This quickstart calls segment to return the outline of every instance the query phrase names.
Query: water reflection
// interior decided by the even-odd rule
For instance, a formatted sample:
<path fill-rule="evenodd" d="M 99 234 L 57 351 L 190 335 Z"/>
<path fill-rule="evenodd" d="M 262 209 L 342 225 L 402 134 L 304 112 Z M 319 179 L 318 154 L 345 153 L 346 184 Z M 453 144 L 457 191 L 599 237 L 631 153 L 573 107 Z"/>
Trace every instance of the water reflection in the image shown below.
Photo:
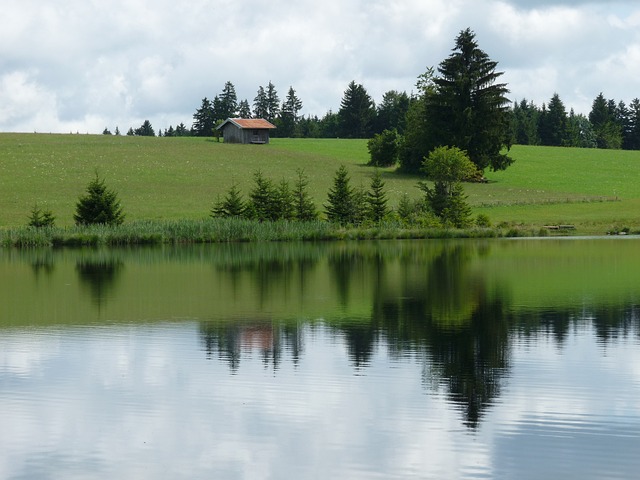
<path fill-rule="evenodd" d="M 83 253 L 80 258 L 76 261 L 75 269 L 81 282 L 88 290 L 93 303 L 100 310 L 104 305 L 108 298 L 114 295 L 114 291 L 120 276 L 124 267 L 124 263 L 119 259 L 112 256 L 109 252 L 103 251 Z"/>
<path fill-rule="evenodd" d="M 67 322 L 78 325 L 108 317 L 112 321 L 134 322 L 173 319 L 198 319 L 200 341 L 207 358 L 223 360 L 235 374 L 244 360 L 258 357 L 264 366 L 277 374 L 284 361 L 298 365 L 305 354 L 305 344 L 316 323 L 326 325 L 337 342 L 342 342 L 354 373 L 365 375 L 374 357 L 383 350 L 392 359 L 412 358 L 421 365 L 423 387 L 429 392 L 444 392 L 469 429 L 477 430 L 489 410 L 496 404 L 511 376 L 513 345 L 523 339 L 550 336 L 561 349 L 573 331 L 590 325 L 602 345 L 639 332 L 640 262 L 634 242 L 584 242 L 571 245 L 547 242 L 426 242 L 406 242 L 307 244 L 241 244 L 151 248 L 135 250 L 85 250 L 2 252 L 0 262 L 0 325 Z M 46 290 L 33 284 L 43 273 L 49 278 Z M 33 298 L 35 290 L 41 301 L 28 303 L 20 298 Z M 94 313 L 82 306 L 88 297 Z M 616 277 L 606 276 L 614 264 Z M 74 290 L 72 271 L 80 288 Z M 30 269 L 31 277 L 23 271 L 24 264 Z M 572 281 L 553 282 L 564 277 Z M 61 315 L 60 305 L 68 305 Z"/>

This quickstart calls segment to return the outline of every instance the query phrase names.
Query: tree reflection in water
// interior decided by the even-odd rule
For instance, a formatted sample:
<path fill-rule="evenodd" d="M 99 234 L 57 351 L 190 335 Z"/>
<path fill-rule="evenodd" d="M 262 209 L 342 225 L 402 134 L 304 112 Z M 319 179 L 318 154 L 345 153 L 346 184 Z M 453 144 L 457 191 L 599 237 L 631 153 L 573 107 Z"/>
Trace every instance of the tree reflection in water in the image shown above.
<path fill-rule="evenodd" d="M 76 263 L 76 269 L 81 283 L 89 289 L 92 302 L 100 309 L 111 295 L 116 285 L 124 264 L 120 259 L 106 253 L 97 252 L 85 255 L 78 259 Z"/>

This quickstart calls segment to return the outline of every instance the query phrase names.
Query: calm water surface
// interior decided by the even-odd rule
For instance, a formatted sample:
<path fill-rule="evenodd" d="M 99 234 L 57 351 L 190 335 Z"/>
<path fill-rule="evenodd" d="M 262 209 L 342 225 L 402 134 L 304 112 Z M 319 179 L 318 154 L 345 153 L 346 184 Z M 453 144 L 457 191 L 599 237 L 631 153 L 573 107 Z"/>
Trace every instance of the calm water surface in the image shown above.
<path fill-rule="evenodd" d="M 306 245 L 231 245 L 121 250 L 0 250 L 0 479 L 95 479 L 222 478 L 226 479 L 553 478 L 638 478 L 640 458 L 640 239 L 562 240 L 429 241 Z"/>

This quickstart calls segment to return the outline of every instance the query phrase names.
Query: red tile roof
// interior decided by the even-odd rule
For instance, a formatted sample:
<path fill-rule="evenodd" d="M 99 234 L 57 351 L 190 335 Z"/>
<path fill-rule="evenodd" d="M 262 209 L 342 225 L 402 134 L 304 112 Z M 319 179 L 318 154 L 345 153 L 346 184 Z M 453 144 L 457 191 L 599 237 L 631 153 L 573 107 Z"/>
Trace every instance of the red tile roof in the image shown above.
<path fill-rule="evenodd" d="M 228 123 L 232 123 L 238 127 L 242 129 L 275 129 L 276 127 L 268 121 L 264 119 L 251 119 L 233 118 L 229 118 L 219 126 L 216 128 L 220 129 Z"/>

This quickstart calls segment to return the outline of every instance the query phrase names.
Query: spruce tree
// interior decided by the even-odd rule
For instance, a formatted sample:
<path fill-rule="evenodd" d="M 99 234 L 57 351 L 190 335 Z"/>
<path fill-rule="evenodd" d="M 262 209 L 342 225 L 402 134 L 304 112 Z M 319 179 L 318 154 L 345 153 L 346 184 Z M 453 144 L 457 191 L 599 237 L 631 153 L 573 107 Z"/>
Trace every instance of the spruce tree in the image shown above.
<path fill-rule="evenodd" d="M 261 221 L 269 221 L 277 218 L 276 191 L 271 181 L 265 177 L 259 169 L 254 174 L 254 186 L 249 194 L 250 200 L 249 210 L 255 219 Z"/>
<path fill-rule="evenodd" d="M 451 145 L 466 151 L 472 161 L 480 171 L 489 167 L 493 170 L 504 170 L 514 161 L 501 151 L 510 142 L 508 90 L 505 83 L 496 83 L 503 72 L 496 72 L 497 62 L 491 60 L 487 54 L 479 48 L 471 29 L 466 29 L 457 36 L 453 52 L 448 58 L 441 62 L 438 69 L 439 75 L 433 79 L 436 89 L 435 93 L 428 101 L 428 126 L 434 130 L 433 144 L 429 150 L 440 145 Z"/>
<path fill-rule="evenodd" d="M 28 226 L 37 228 L 50 227 L 54 226 L 55 222 L 55 218 L 53 214 L 50 210 L 44 210 L 39 207 L 37 202 L 32 209 L 29 218 Z"/>
<path fill-rule="evenodd" d="M 328 193 L 327 203 L 325 206 L 325 211 L 328 221 L 336 223 L 344 226 L 355 222 L 355 197 L 354 190 L 350 185 L 350 178 L 347 170 L 345 166 L 341 165 L 335 173 L 333 185 Z"/>
<path fill-rule="evenodd" d="M 318 215 L 315 205 L 309 195 L 307 190 L 308 184 L 308 180 L 302 169 L 298 169 L 297 172 L 298 177 L 295 184 L 293 192 L 293 201 L 294 219 L 301 221 L 311 221 L 316 219 Z"/>
<path fill-rule="evenodd" d="M 118 199 L 116 192 L 107 188 L 104 179 L 101 179 L 96 171 L 95 177 L 87 186 L 86 195 L 80 196 L 76 206 L 76 210 L 73 216 L 76 225 L 102 224 L 109 225 L 119 225 L 123 223 L 125 215 Z"/>
<path fill-rule="evenodd" d="M 294 197 L 288 182 L 283 178 L 275 189 L 274 194 L 274 202 L 272 218 L 275 219 L 290 220 L 294 220 Z"/>
<path fill-rule="evenodd" d="M 381 176 L 380 172 L 376 170 L 371 180 L 370 188 L 366 193 L 366 203 L 367 219 L 375 223 L 379 223 L 388 215 L 389 211 L 387 204 L 387 198 L 386 193 L 384 190 L 385 184 Z"/>
<path fill-rule="evenodd" d="M 211 216 L 215 218 L 240 217 L 244 216 L 246 208 L 246 206 L 241 193 L 236 183 L 234 182 L 223 199 L 218 199 L 211 212 Z"/>

